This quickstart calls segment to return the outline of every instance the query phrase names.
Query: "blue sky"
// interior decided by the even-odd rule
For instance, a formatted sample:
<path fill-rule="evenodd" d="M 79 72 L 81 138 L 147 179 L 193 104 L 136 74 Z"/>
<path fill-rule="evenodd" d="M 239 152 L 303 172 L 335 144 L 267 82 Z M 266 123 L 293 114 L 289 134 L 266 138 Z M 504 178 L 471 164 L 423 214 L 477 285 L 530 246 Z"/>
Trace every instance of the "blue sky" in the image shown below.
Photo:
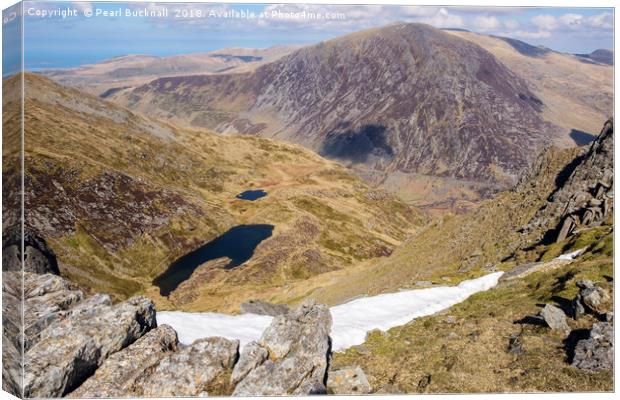
<path fill-rule="evenodd" d="M 24 25 L 25 59 L 26 67 L 30 69 L 69 67 L 127 54 L 141 54 L 166 55 L 209 51 L 227 47 L 264 47 L 281 44 L 311 44 L 340 35 L 375 26 L 381 26 L 400 21 L 428 23 L 439 28 L 461 28 L 483 33 L 512 37 L 537 45 L 543 45 L 559 51 L 585 53 L 596 49 L 613 47 L 613 9 L 595 8 L 542 8 L 406 6 L 340 6 L 292 4 L 284 5 L 227 5 L 176 3 L 72 3 L 26 2 L 24 6 L 25 20 Z M 145 11 L 152 12 L 168 10 L 167 17 L 127 17 L 126 11 Z M 103 16 L 103 11 L 119 10 L 123 16 Z M 67 9 L 76 11 L 78 16 L 53 13 Z M 307 18 L 311 13 L 331 18 L 319 20 Z M 252 18 L 238 14 L 243 11 L 255 14 Z M 5 32 L 10 31 L 12 23 L 4 23 Z M 96 14 L 98 9 L 101 14 L 86 17 L 83 12 Z M 12 60 L 5 58 L 4 65 L 7 69 Z"/>

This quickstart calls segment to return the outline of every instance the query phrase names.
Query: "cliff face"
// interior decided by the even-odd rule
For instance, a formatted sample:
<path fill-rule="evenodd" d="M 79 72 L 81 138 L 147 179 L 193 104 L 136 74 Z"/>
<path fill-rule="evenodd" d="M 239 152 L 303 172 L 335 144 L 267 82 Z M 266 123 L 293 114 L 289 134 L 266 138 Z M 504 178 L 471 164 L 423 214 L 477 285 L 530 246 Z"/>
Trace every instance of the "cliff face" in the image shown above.
<path fill-rule="evenodd" d="M 544 105 L 521 79 L 480 46 L 429 26 L 417 24 L 400 24 L 356 33 L 302 49 L 247 74 L 160 78 L 118 97 L 117 101 L 138 110 L 226 132 L 238 132 L 286 139 L 306 146 L 330 158 L 379 173 L 404 172 L 506 184 L 528 164 L 540 145 L 554 140 L 556 130 L 540 118 Z"/>

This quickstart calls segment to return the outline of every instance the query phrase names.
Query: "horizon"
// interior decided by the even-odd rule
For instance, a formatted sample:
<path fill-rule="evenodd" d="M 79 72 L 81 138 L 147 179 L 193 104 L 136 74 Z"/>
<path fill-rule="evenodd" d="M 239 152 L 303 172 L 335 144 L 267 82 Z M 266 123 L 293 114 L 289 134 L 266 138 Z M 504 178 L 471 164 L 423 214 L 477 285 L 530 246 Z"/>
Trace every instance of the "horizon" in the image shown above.
<path fill-rule="evenodd" d="M 439 29 L 462 29 L 485 35 L 503 36 L 564 53 L 586 54 L 598 49 L 613 49 L 613 8 L 533 7 L 522 8 L 508 7 L 419 6 L 343 5 L 336 6 L 295 4 L 232 4 L 178 3 L 32 2 L 24 2 L 24 68 L 30 71 L 49 69 L 73 68 L 127 55 L 145 55 L 161 57 L 209 52 L 232 47 L 249 48 L 266 48 L 281 45 L 312 45 L 361 30 L 386 26 L 397 22 L 412 23 L 425 23 Z M 20 61 L 8 57 L 3 63 L 3 77 L 17 69 Z M 4 25 L 6 30 L 11 29 L 10 25 L 18 25 L 16 19 Z"/>

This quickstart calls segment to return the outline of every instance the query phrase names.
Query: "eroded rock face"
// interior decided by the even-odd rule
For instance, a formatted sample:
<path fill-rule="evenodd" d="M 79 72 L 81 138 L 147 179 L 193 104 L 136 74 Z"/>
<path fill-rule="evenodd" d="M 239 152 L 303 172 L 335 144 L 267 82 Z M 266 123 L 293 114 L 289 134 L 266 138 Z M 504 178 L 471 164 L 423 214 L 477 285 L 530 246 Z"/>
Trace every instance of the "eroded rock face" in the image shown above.
<path fill-rule="evenodd" d="M 584 154 L 576 158 L 558 178 L 558 187 L 549 200 L 536 214 L 530 222 L 524 229 L 531 230 L 538 228 L 549 231 L 549 239 L 556 242 L 564 240 L 575 231 L 578 227 L 599 225 L 613 214 L 614 181 L 613 170 L 613 119 L 609 119 L 604 125 L 597 139 Z"/>
<path fill-rule="evenodd" d="M 3 233 L 3 253 L 2 268 L 6 271 L 18 271 L 22 270 L 33 273 L 42 274 L 49 273 L 59 275 L 59 270 L 55 254 L 47 244 L 45 240 L 37 235 L 31 230 L 26 228 L 23 234 L 24 256 L 24 263 L 22 268 L 20 248 L 22 237 L 21 226 L 17 225 Z"/>
<path fill-rule="evenodd" d="M 580 340 L 576 345 L 572 366 L 589 371 L 612 370 L 613 366 L 613 349 L 614 345 L 613 340 L 613 326 L 611 322 L 598 322 L 593 325 L 588 339 Z"/>
<path fill-rule="evenodd" d="M 134 343 L 122 350 L 113 354 L 105 360 L 93 375 L 76 390 L 71 393 L 69 397 L 91 398 L 96 397 L 132 397 L 135 392 L 134 383 L 139 379 L 150 369 L 159 363 L 161 359 L 169 353 L 178 350 L 178 338 L 175 330 L 167 325 L 162 325 L 149 332 Z"/>
<path fill-rule="evenodd" d="M 249 370 L 237 384 L 232 395 L 239 396 L 301 395 L 326 393 L 325 381 L 330 354 L 330 333 L 332 321 L 328 308 L 324 305 L 316 305 L 312 300 L 306 300 L 296 309 L 286 314 L 275 317 L 270 326 L 266 329 L 257 345 L 266 350 L 269 357 L 264 357 L 265 353 L 254 346 L 244 351 L 241 355 L 235 376 L 238 380 L 244 371 Z"/>
<path fill-rule="evenodd" d="M 367 394 L 371 393 L 372 389 L 364 372 L 360 367 L 347 367 L 336 370 L 330 370 L 327 382 L 327 389 L 329 394 L 344 395 Z"/>
<path fill-rule="evenodd" d="M 136 392 L 137 396 L 154 397 L 163 397 L 186 396 L 199 397 L 208 396 L 210 388 L 216 379 L 222 375 L 231 371 L 238 357 L 239 341 L 235 340 L 231 341 L 220 337 L 212 337 L 198 340 L 191 345 L 162 359 L 152 372 L 136 383 Z"/>
<path fill-rule="evenodd" d="M 25 316 L 26 326 L 24 391 L 25 397 L 57 397 L 65 395 L 83 383 L 108 356 L 126 347 L 156 326 L 154 305 L 148 298 L 136 297 L 112 306 L 109 297 L 104 295 L 97 295 L 84 300 L 82 292 L 75 290 L 62 278 L 47 274 L 43 275 L 24 273 L 25 295 Z"/>

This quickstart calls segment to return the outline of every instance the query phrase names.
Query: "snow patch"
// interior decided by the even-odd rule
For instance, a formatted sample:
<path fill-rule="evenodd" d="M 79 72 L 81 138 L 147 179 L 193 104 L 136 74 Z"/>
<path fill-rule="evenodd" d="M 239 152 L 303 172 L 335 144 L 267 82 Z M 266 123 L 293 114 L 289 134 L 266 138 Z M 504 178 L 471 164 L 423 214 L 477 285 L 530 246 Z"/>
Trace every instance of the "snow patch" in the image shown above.
<path fill-rule="evenodd" d="M 476 279 L 464 281 L 457 286 L 447 287 L 436 287 L 404 291 L 356 299 L 330 308 L 333 320 L 331 335 L 333 351 L 338 351 L 363 343 L 368 332 L 374 329 L 387 330 L 393 327 L 403 325 L 414 319 L 439 312 L 463 301 L 473 294 L 490 289 L 496 285 L 503 272 L 496 272 Z M 216 313 L 192 313 L 172 311 L 156 313 L 158 324 L 168 324 L 177 331 L 181 343 L 190 344 L 197 339 L 212 336 L 219 336 L 231 339 L 238 339 L 242 347 L 251 341 L 258 341 L 264 330 L 271 324 L 272 317 L 252 314 L 243 314 L 234 316 Z"/>
<path fill-rule="evenodd" d="M 563 254 L 555 258 L 557 260 L 562 260 L 571 261 L 573 260 L 580 255 L 587 249 L 583 248 L 570 253 Z"/>

